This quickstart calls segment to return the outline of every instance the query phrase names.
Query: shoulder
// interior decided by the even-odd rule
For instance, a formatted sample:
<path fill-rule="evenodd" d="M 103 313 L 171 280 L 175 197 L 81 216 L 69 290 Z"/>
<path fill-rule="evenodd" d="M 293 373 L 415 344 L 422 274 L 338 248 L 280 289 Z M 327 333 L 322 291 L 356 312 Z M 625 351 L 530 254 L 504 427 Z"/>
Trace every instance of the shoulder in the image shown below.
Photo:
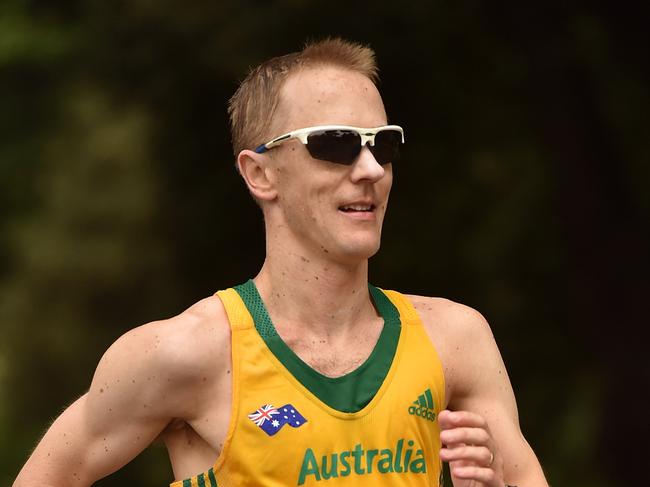
<path fill-rule="evenodd" d="M 499 370 L 504 367 L 490 326 L 482 314 L 472 307 L 442 298 L 408 295 L 407 299 L 411 301 L 421 319 L 426 332 L 433 344 L 442 362 L 447 386 L 448 397 L 451 401 L 453 396 L 463 395 L 483 379 L 482 375 L 493 371 L 497 374 L 502 374 Z"/>
<path fill-rule="evenodd" d="M 203 360 L 214 356 L 215 352 L 219 355 L 225 342 L 229 340 L 230 335 L 227 317 L 221 301 L 216 297 L 210 297 L 201 300 L 178 315 L 168 319 L 151 322 L 133 329 L 121 336 L 108 350 L 102 361 L 108 361 L 113 355 L 115 359 L 123 359 L 125 354 L 132 360 L 150 363 L 163 367 L 168 366 L 181 373 L 200 365 Z"/>
<path fill-rule="evenodd" d="M 465 341 L 468 337 L 481 338 L 491 338 L 492 334 L 489 324 L 480 312 L 469 306 L 444 298 L 413 295 L 405 295 L 413 305 L 428 331 L 454 341 Z"/>
<path fill-rule="evenodd" d="M 146 324 L 130 330 L 115 341 L 104 354 L 99 363 L 89 391 L 89 397 L 104 401 L 110 396 L 118 400 L 128 399 L 155 406 L 161 415 L 183 414 L 183 399 L 218 382 L 221 370 L 224 375 L 230 366 L 230 329 L 226 313 L 218 297 L 214 296 L 201 300 L 175 317 Z"/>

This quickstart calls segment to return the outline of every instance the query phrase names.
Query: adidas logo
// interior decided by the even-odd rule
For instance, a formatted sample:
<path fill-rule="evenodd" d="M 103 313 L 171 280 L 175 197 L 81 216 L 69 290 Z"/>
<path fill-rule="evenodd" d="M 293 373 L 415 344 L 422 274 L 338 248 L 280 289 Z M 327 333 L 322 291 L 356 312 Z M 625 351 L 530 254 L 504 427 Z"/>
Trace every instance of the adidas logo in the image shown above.
<path fill-rule="evenodd" d="M 429 390 L 428 388 L 424 393 L 419 396 L 417 400 L 413 401 L 413 405 L 409 406 L 408 410 L 409 414 L 419 416 L 430 421 L 435 421 L 436 415 L 434 411 L 434 404 L 430 388 Z"/>

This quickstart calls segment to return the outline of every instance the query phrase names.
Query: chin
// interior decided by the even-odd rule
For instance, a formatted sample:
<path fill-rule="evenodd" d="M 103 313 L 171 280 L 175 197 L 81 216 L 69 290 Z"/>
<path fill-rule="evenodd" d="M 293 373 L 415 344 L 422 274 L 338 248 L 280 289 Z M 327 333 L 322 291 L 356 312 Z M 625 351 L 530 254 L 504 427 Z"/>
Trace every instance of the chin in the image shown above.
<path fill-rule="evenodd" d="M 359 261 L 368 259 L 375 255 L 379 251 L 380 245 L 379 239 L 371 241 L 340 242 L 338 246 L 340 255 L 350 260 Z"/>

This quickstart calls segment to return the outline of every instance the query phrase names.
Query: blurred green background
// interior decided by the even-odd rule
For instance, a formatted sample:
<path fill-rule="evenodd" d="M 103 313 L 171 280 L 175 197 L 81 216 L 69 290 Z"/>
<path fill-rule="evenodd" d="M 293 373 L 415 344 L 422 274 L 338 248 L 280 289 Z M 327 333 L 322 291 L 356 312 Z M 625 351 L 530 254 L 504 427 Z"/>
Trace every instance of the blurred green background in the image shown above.
<path fill-rule="evenodd" d="M 650 434 L 647 344 L 641 329 L 647 325 L 649 196 L 649 82 L 647 17 L 635 5 L 610 2 L 420 2 L 254 1 L 84 0 L 52 1 L 2 0 L 0 7 L 0 485 L 9 485 L 50 420 L 87 388 L 100 355 L 123 332 L 142 323 L 175 315 L 198 299 L 254 275 L 263 261 L 262 218 L 233 168 L 225 104 L 250 67 L 270 57 L 299 49 L 305 41 L 335 34 L 373 46 L 381 68 L 381 89 L 392 121 L 405 126 L 407 142 L 396 176 L 381 252 L 372 260 L 371 279 L 374 284 L 413 293 L 448 297 L 479 309 L 491 324 L 508 367 L 519 404 L 522 427 L 553 485 L 590 486 L 638 485 L 647 451 L 640 442 Z M 96 485 L 161 486 L 173 479 L 163 447 L 156 445 L 123 470 Z"/>

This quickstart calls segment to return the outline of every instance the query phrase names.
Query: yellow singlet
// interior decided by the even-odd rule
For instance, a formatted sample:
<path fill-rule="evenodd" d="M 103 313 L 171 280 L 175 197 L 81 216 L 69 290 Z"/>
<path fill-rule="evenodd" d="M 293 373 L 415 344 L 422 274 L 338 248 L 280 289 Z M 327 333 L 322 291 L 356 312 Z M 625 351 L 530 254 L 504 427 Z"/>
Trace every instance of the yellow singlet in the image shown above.
<path fill-rule="evenodd" d="M 438 415 L 444 404 L 444 377 L 441 363 L 412 304 L 401 294 L 369 286 L 374 305 L 384 320 L 384 327 L 372 354 L 359 368 L 340 378 L 327 378 L 311 368 L 289 349 L 276 332 L 253 282 L 217 293 L 225 306 L 232 332 L 233 391 L 230 426 L 222 452 L 212 468 L 192 478 L 172 483 L 170 487 L 265 487 L 308 486 L 329 487 L 354 486 L 438 486 L 442 484 Z"/>

